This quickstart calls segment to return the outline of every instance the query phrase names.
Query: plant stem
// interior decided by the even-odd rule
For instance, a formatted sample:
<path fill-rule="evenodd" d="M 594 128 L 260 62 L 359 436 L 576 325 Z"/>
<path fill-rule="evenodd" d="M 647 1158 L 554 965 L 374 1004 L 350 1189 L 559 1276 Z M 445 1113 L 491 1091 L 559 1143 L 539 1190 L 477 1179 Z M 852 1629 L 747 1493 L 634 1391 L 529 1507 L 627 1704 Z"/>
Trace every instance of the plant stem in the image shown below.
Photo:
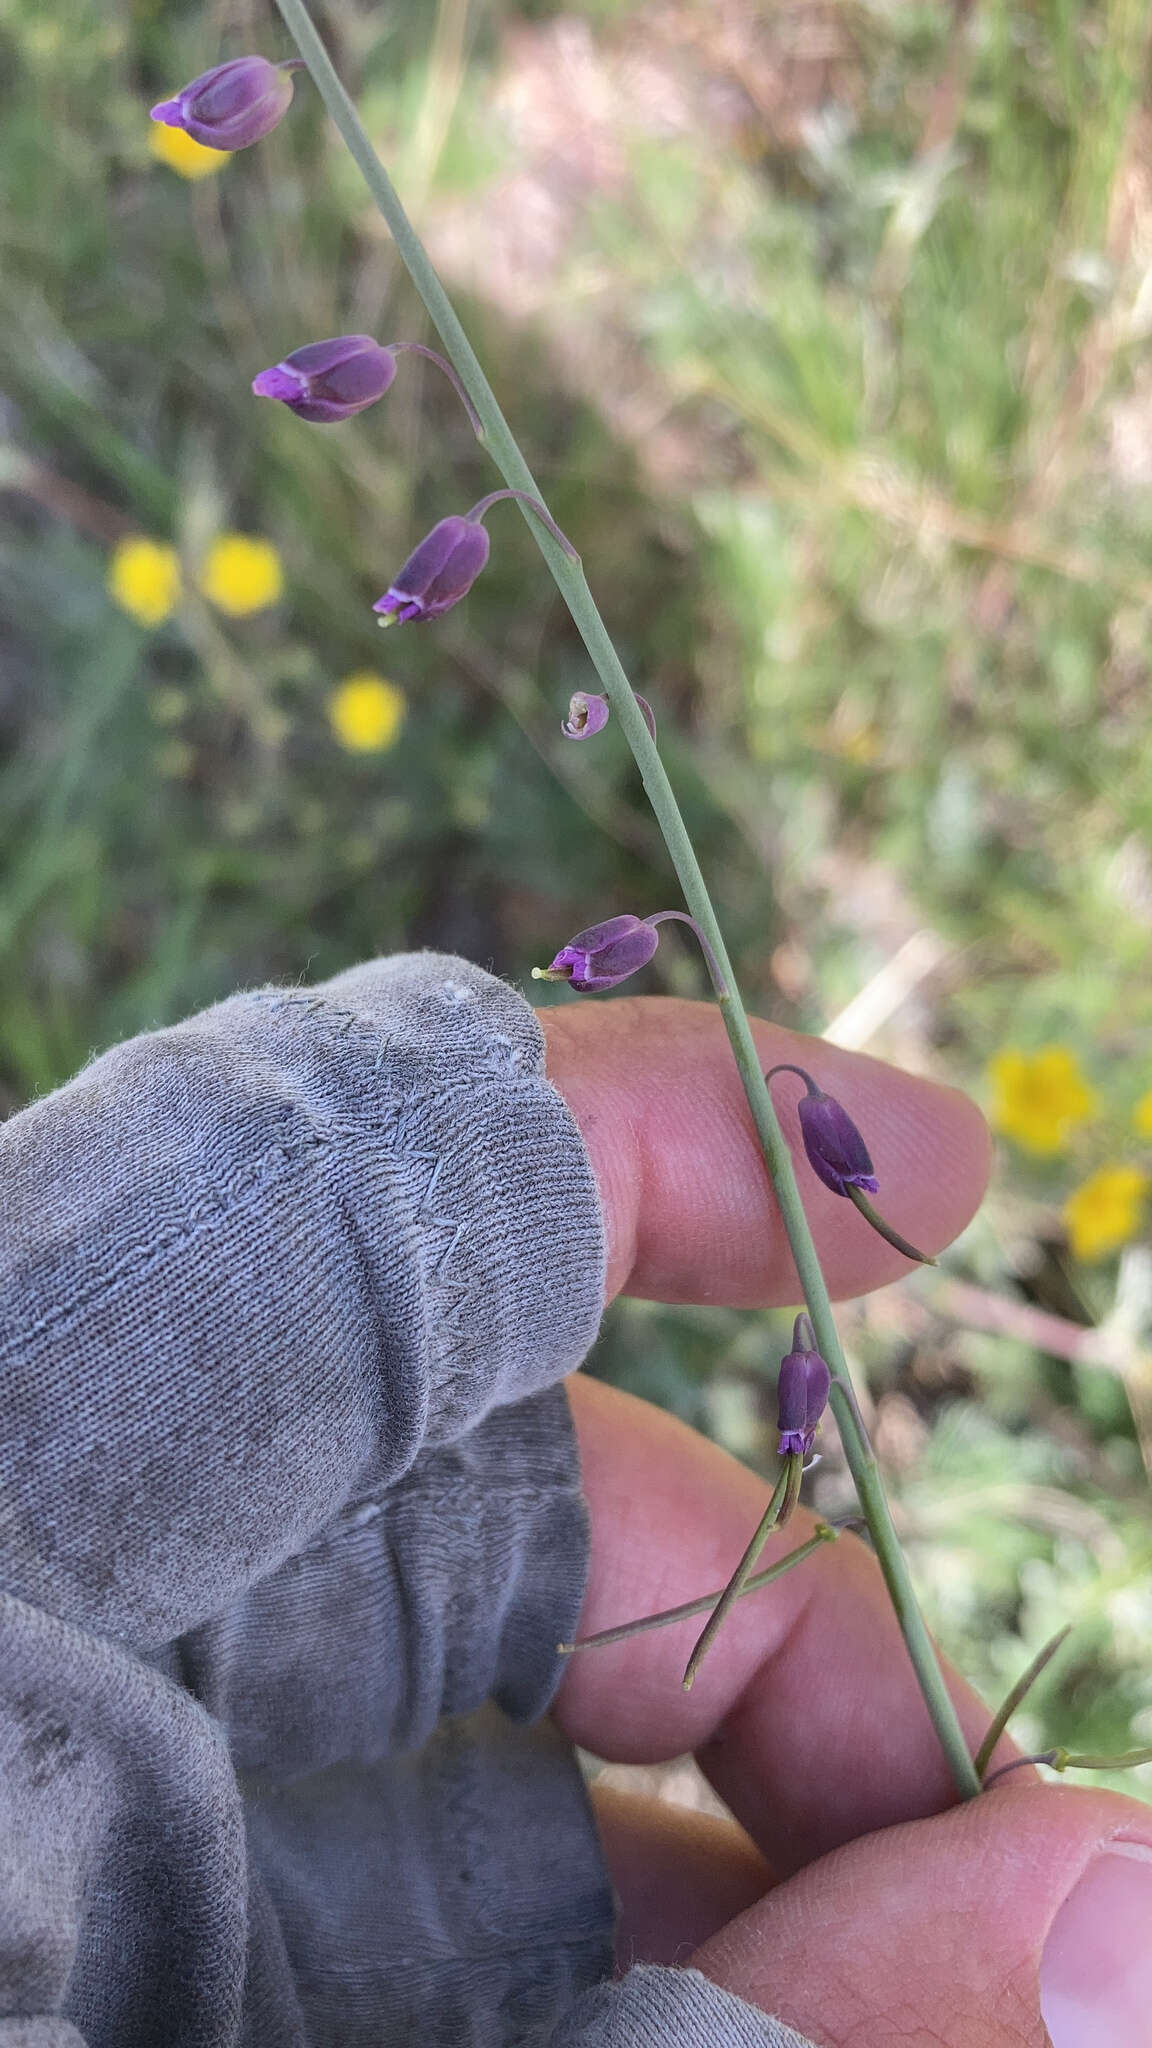
<path fill-rule="evenodd" d="M 991 1758 L 1010 1720 L 1035 1682 L 1055 1655 L 1071 1632 L 1071 1624 L 1066 1624 L 1044 1645 L 1012 1687 L 994 1716 L 987 1732 L 974 1758 L 974 1767 L 983 1783 Z"/>
<path fill-rule="evenodd" d="M 557 1644 L 558 1654 L 568 1655 L 592 1647 L 603 1647 L 692 1617 L 713 1607 L 727 1589 L 719 1589 L 696 1599 L 625 1624 L 617 1625 L 571 1642 Z M 746 1580 L 740 1590 L 740 1598 L 765 1588 L 805 1561 L 826 1543 L 835 1540 L 838 1531 L 830 1524 L 818 1523 L 812 1537 L 778 1562 Z"/>
<path fill-rule="evenodd" d="M 747 1585 L 758 1557 L 770 1535 L 789 1515 L 798 1498 L 802 1471 L 802 1458 L 790 1457 L 784 1462 L 768 1506 L 736 1569 L 722 1593 L 691 1653 L 682 1680 L 684 1691 L 690 1690 L 703 1660 L 732 1607 Z"/>
<path fill-rule="evenodd" d="M 650 916 L 644 921 L 654 927 L 667 920 L 681 921 L 692 928 L 703 953 L 710 978 L 718 998 L 722 1000 L 727 997 L 728 987 L 710 943 L 695 919 L 686 913 L 678 911 L 665 911 Z"/>
<path fill-rule="evenodd" d="M 981 1787 L 916 1600 L 871 1449 L 859 1417 L 826 1286 L 803 1209 L 790 1156 L 772 1104 L 746 1014 L 707 888 L 666 771 L 578 560 L 573 561 L 523 504 L 521 509 L 582 638 L 635 759 L 691 913 L 707 938 L 726 987 L 718 1002 L 770 1174 L 819 1348 L 833 1374 L 831 1401 L 860 1503 L 925 1702 L 962 1797 L 976 1796 Z M 324 48 L 304 0 L 277 0 L 278 8 L 305 61 L 323 101 L 392 233 L 395 245 L 482 422 L 484 444 L 509 487 L 543 504 L 543 497 L 482 370 L 464 330 Z"/>

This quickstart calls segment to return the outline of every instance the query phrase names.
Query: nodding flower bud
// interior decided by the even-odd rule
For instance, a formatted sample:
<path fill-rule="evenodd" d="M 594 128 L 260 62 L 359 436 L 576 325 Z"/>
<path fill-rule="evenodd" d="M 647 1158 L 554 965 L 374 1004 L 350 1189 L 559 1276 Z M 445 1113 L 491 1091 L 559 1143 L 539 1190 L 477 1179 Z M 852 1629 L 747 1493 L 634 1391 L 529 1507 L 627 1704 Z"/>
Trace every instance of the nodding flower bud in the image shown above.
<path fill-rule="evenodd" d="M 605 921 L 579 933 L 560 950 L 546 970 L 532 970 L 535 979 L 566 980 L 578 992 L 595 992 L 614 987 L 647 964 L 657 949 L 659 934 L 653 923 L 628 913 Z"/>
<path fill-rule="evenodd" d="M 404 342 L 383 345 L 359 333 L 305 345 L 253 379 L 253 392 L 283 402 L 299 417 L 311 423 L 324 424 L 347 420 L 373 404 L 389 389 L 397 373 L 397 356 L 403 353 L 417 354 L 433 362 L 452 383 L 478 436 L 481 432 L 480 422 L 455 370 L 443 356 L 420 343 Z"/>
<path fill-rule="evenodd" d="M 671 919 L 688 925 L 696 935 L 718 995 L 725 1000 L 728 989 L 708 939 L 694 919 L 685 912 L 662 911 L 642 920 L 629 913 L 607 920 L 578 934 L 563 947 L 546 969 L 534 968 L 531 975 L 536 980 L 567 981 L 577 992 L 597 992 L 617 985 L 649 962 L 658 947 L 658 925 Z"/>
<path fill-rule="evenodd" d="M 481 522 L 491 506 L 504 499 L 518 499 L 545 525 L 570 557 L 578 561 L 580 557 L 543 506 L 528 494 L 508 487 L 488 494 L 465 515 L 453 515 L 439 522 L 413 552 L 383 597 L 373 605 L 382 626 L 433 619 L 463 599 L 489 558 L 489 537 Z"/>
<path fill-rule="evenodd" d="M 822 1091 L 806 1071 L 788 1063 L 780 1063 L 765 1076 L 768 1081 L 781 1071 L 792 1072 L 804 1081 L 807 1092 L 797 1105 L 802 1139 L 809 1164 L 822 1182 L 834 1193 L 847 1196 L 851 1187 L 876 1192 L 879 1188 L 871 1159 L 861 1133 L 841 1105 Z"/>
<path fill-rule="evenodd" d="M 810 1452 L 817 1427 L 827 1402 L 831 1381 L 829 1366 L 815 1348 L 815 1337 L 809 1317 L 801 1313 L 794 1323 L 793 1348 L 781 1363 L 777 1387 L 778 1410 L 777 1424 L 780 1434 L 778 1450 L 780 1456 L 797 1455 L 804 1458 Z"/>
<path fill-rule="evenodd" d="M 442 519 L 416 547 L 386 592 L 373 606 L 382 626 L 434 619 L 463 599 L 488 560 L 490 545 L 487 529 L 469 517 L 457 515 Z"/>
<path fill-rule="evenodd" d="M 840 1103 L 824 1093 L 806 1071 L 791 1063 L 779 1063 L 764 1076 L 768 1083 L 779 1072 L 795 1073 L 805 1084 L 806 1092 L 797 1105 L 802 1140 L 809 1165 L 826 1187 L 836 1194 L 849 1198 L 874 1230 L 910 1260 L 935 1265 L 935 1259 L 916 1248 L 877 1213 L 867 1195 L 878 1191 L 878 1182 L 864 1138 Z"/>
<path fill-rule="evenodd" d="M 393 353 L 365 335 L 350 335 L 309 344 L 289 354 L 280 363 L 259 373 L 251 387 L 256 394 L 281 401 L 300 418 L 313 423 L 333 423 L 348 419 L 376 402 L 389 388 L 396 376 L 397 364 Z"/>
<path fill-rule="evenodd" d="M 798 1106 L 799 1121 L 807 1158 L 818 1177 L 836 1194 L 846 1195 L 851 1186 L 875 1193 L 879 1188 L 872 1161 L 861 1133 L 841 1105 L 831 1097 L 817 1091 L 804 1095 Z"/>
<path fill-rule="evenodd" d="M 207 147 L 228 153 L 251 145 L 267 135 L 279 122 L 293 99 L 293 71 L 303 68 L 302 59 L 293 59 L 277 65 L 259 56 L 247 56 L 222 64 L 197 77 L 173 98 L 159 103 L 150 112 L 154 120 L 182 130 Z"/>

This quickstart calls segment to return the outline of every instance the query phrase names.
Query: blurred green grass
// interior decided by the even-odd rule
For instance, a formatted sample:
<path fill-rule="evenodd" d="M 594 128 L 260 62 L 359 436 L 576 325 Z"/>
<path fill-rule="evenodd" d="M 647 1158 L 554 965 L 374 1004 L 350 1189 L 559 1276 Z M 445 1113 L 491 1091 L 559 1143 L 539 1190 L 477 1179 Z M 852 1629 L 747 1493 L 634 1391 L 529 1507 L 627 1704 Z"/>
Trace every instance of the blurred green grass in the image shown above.
<path fill-rule="evenodd" d="M 1020 1309 L 1057 1315 L 1063 1342 L 1110 1317 L 1150 1457 L 1148 1241 L 1091 1267 L 1069 1257 L 1058 1206 L 1102 1159 L 1151 1164 L 1129 1116 L 1152 1082 L 1152 729 L 1148 716 L 1152 540 L 1152 142 L 1145 10 L 1134 4 L 784 4 L 408 5 L 337 6 L 322 17 L 345 76 L 446 272 L 478 347 L 646 696 L 755 1007 L 815 1032 L 868 992 L 873 1016 L 852 1041 L 985 1093 L 987 1061 L 1006 1043 L 1071 1045 L 1102 1098 L 1101 1114 L 1052 1161 L 1008 1152 L 987 1209 L 948 1262 L 971 1291 L 962 1315 L 924 1279 L 845 1318 L 911 1553 L 936 1626 L 990 1698 L 1062 1620 L 1078 1633 L 1020 1721 L 1029 1741 L 1117 1749 L 1152 1736 L 1152 1608 L 1147 1476 L 1122 1372 L 1039 1346 Z M 114 1040 L 267 977 L 316 977 L 398 945 L 444 945 L 518 979 L 590 918 L 675 902 L 674 883 L 618 736 L 568 748 L 558 720 L 588 668 L 517 515 L 494 515 L 492 563 L 464 608 L 434 631 L 379 637 L 369 607 L 422 530 L 481 494 L 490 475 L 449 392 L 409 360 L 384 406 L 349 426 L 316 432 L 249 395 L 251 375 L 306 339 L 353 328 L 424 338 L 424 317 L 306 85 L 276 136 L 194 185 L 149 158 L 147 105 L 225 53 L 284 47 L 275 16 L 244 1 L 219 8 L 0 4 L 0 486 L 0 1101 L 13 1109 Z M 755 1463 L 770 1458 L 770 1385 L 786 1321 L 627 1303 L 610 1317 L 594 1368 L 682 1412 Z M 195 594 L 194 565 L 223 530 L 263 534 L 283 555 L 289 591 L 274 611 L 229 623 Z M 189 594 L 170 624 L 144 633 L 106 595 L 110 550 L 129 531 L 179 546 Z M 342 751 L 326 712 L 341 677 L 380 667 L 409 699 L 398 743 L 379 757 Z M 702 994 L 698 964 L 671 942 L 645 985 Z M 929 965 L 885 1000 L 885 976 L 927 933 Z M 818 1497 L 847 1505 L 832 1446 Z M 1008 1304 L 1008 1334 L 981 1327 L 979 1303 Z"/>

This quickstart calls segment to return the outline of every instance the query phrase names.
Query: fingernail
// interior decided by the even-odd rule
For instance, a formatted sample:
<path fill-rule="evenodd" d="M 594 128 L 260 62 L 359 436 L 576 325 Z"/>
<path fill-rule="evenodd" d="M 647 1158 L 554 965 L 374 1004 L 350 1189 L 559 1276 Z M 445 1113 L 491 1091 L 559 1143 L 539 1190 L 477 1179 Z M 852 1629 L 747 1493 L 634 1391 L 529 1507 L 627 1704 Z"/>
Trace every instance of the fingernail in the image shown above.
<path fill-rule="evenodd" d="M 1055 1917 L 1043 1950 L 1040 1972 L 1041 2014 L 1055 2048 L 1148 2048 L 1152 2023 L 1152 1847 L 1117 1839 L 1095 1857 Z"/>

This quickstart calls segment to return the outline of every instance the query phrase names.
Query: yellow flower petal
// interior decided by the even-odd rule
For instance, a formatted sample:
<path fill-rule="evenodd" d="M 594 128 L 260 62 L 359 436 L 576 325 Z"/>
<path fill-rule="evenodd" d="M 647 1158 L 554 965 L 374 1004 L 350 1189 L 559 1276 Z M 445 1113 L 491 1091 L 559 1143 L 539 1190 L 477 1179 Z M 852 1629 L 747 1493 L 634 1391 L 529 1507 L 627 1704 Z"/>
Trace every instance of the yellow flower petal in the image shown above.
<path fill-rule="evenodd" d="M 1147 1174 L 1132 1165 L 1103 1166 L 1068 1197 L 1062 1211 L 1073 1254 L 1081 1260 L 1090 1261 L 1103 1258 L 1136 1236 L 1140 1231 L 1146 1198 L 1152 1182 Z"/>
<path fill-rule="evenodd" d="M 1137 1103 L 1133 1112 L 1133 1125 L 1141 1136 L 1152 1139 L 1152 1091 L 1148 1091 Z"/>
<path fill-rule="evenodd" d="M 228 616 L 243 617 L 263 610 L 278 602 L 283 590 L 283 570 L 278 552 L 271 543 L 255 537 L 238 534 L 227 534 L 219 537 L 209 549 L 199 576 L 199 587 L 209 601 Z"/>
<path fill-rule="evenodd" d="M 1049 1045 L 1029 1054 L 1009 1047 L 992 1059 L 990 1070 L 995 1092 L 991 1116 L 996 1129 L 1036 1155 L 1052 1155 L 1064 1149 L 1074 1130 L 1096 1112 L 1097 1097 L 1083 1076 L 1074 1053 L 1062 1045 Z"/>
<path fill-rule="evenodd" d="M 171 616 L 181 597 L 181 574 L 178 556 L 173 548 L 140 535 L 119 542 L 110 560 L 107 573 L 107 588 L 115 603 L 145 627 L 156 628 Z"/>
<path fill-rule="evenodd" d="M 372 671 L 359 671 L 347 676 L 329 700 L 328 714 L 336 738 L 348 751 L 368 753 L 385 751 L 395 743 L 406 712 L 406 700 L 403 692 L 392 682 Z"/>
<path fill-rule="evenodd" d="M 149 147 L 151 155 L 187 180 L 195 181 L 219 171 L 229 160 L 231 152 L 212 149 L 202 144 L 182 129 L 153 121 L 149 134 Z"/>

